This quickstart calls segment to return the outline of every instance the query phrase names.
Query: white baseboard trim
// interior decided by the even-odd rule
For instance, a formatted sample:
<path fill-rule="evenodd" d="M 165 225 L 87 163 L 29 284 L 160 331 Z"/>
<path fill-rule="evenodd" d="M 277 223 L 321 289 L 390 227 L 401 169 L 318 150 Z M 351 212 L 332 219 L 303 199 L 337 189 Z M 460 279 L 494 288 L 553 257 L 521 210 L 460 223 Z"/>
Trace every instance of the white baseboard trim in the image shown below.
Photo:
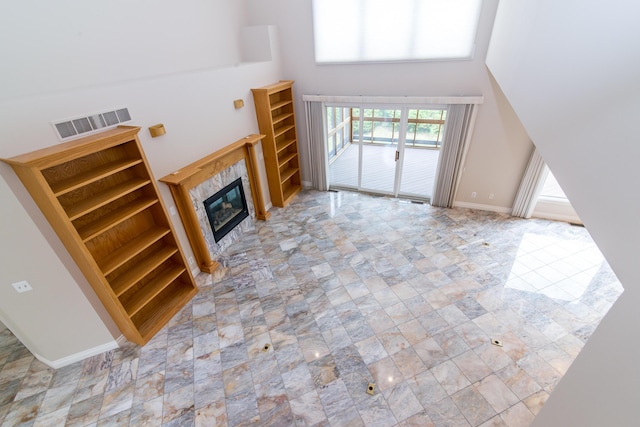
<path fill-rule="evenodd" d="M 505 214 L 511 214 L 512 208 L 503 207 L 490 205 L 480 204 L 465 202 L 454 202 L 453 207 L 457 207 L 471 209 L 495 212 Z"/>
<path fill-rule="evenodd" d="M 120 347 L 120 340 L 125 338 L 121 335 L 118 339 L 93 348 L 52 361 L 45 358 L 38 354 L 34 353 L 33 354 L 38 360 L 55 369 L 58 369 L 63 367 L 106 352 Z"/>
<path fill-rule="evenodd" d="M 582 223 L 577 213 L 568 201 L 543 198 L 541 197 L 538 201 L 532 214 L 532 217 L 574 223 L 582 224 Z"/>
<path fill-rule="evenodd" d="M 542 219 L 552 220 L 565 222 L 577 224 L 583 224 L 579 217 L 572 215 L 566 215 L 554 213 L 549 213 L 547 212 L 541 213 L 533 211 L 532 217 Z"/>
<path fill-rule="evenodd" d="M 123 336 L 125 335 L 120 335 L 116 340 L 116 342 L 118 345 L 120 347 L 127 343 L 129 341 Z"/>
<path fill-rule="evenodd" d="M 301 185 L 306 189 L 312 188 L 312 183 L 309 181 L 301 181 Z"/>

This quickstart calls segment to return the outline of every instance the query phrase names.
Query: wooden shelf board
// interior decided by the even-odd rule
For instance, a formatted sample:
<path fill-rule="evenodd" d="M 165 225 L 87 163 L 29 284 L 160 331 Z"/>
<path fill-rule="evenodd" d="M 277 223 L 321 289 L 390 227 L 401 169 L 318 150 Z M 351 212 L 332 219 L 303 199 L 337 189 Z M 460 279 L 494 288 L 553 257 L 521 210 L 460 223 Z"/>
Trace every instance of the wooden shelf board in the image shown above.
<path fill-rule="evenodd" d="M 287 169 L 280 174 L 281 183 L 283 184 L 290 178 L 294 175 L 299 172 L 299 168 L 289 168 L 291 169 Z"/>
<path fill-rule="evenodd" d="M 43 169 L 107 148 L 135 139 L 137 134 L 141 128 L 136 126 L 131 126 L 119 125 L 118 127 L 100 132 L 99 134 L 91 135 L 67 142 L 51 146 L 7 159 L 2 159 L 7 163 L 14 165 L 18 165 Z"/>
<path fill-rule="evenodd" d="M 292 103 L 292 100 L 284 100 L 272 104 L 271 107 L 271 111 L 273 111 L 283 107 Z"/>
<path fill-rule="evenodd" d="M 293 117 L 293 113 L 285 113 L 281 114 L 272 118 L 272 121 L 274 125 L 275 125 L 285 120 L 290 117 Z"/>
<path fill-rule="evenodd" d="M 147 178 L 136 178 L 111 188 L 92 197 L 68 207 L 66 211 L 69 218 L 72 221 L 109 203 L 146 185 L 152 182 Z"/>
<path fill-rule="evenodd" d="M 164 271 L 138 291 L 127 300 L 122 301 L 123 305 L 130 316 L 134 315 L 147 304 L 151 301 L 166 288 L 183 273 L 186 271 L 185 267 L 181 265 L 172 265 L 163 269 Z"/>
<path fill-rule="evenodd" d="M 170 233 L 170 229 L 158 226 L 156 226 L 141 234 L 136 238 L 109 255 L 109 256 L 98 262 L 104 275 L 109 274 L 136 255 L 141 252 L 166 235 Z"/>
<path fill-rule="evenodd" d="M 108 176 L 142 163 L 142 159 L 124 159 L 109 163 L 83 173 L 74 176 L 51 185 L 51 189 L 56 197 L 79 188 Z"/>
<path fill-rule="evenodd" d="M 276 152 L 278 153 L 287 148 L 293 144 L 296 143 L 296 139 L 288 139 L 276 144 Z"/>
<path fill-rule="evenodd" d="M 293 129 L 295 129 L 295 125 L 288 125 L 275 129 L 274 130 L 274 139 L 284 134 L 290 130 Z"/>
<path fill-rule="evenodd" d="M 302 188 L 300 184 L 295 186 L 291 186 L 283 189 L 283 199 L 284 205 L 287 205 L 294 196 L 300 192 Z"/>
<path fill-rule="evenodd" d="M 299 155 L 298 154 L 297 152 L 293 152 L 288 154 L 281 159 L 279 157 L 279 165 L 283 165 L 285 164 L 294 158 L 295 158 Z"/>
<path fill-rule="evenodd" d="M 147 275 L 167 260 L 178 251 L 177 247 L 171 246 L 164 246 L 146 258 L 135 267 L 111 281 L 111 285 L 114 292 L 118 297 L 120 296 Z"/>
<path fill-rule="evenodd" d="M 143 322 L 135 322 L 141 335 L 146 342 L 172 318 L 197 292 L 197 289 L 189 284 L 185 283 L 172 294 L 163 298 L 157 302 L 157 309 L 151 314 L 146 317 Z"/>
<path fill-rule="evenodd" d="M 251 89 L 253 91 L 259 92 L 263 92 L 270 95 L 291 88 L 294 82 L 293 80 L 282 80 L 259 88 Z"/>
<path fill-rule="evenodd" d="M 115 210 L 97 220 L 79 229 L 78 232 L 83 241 L 86 242 L 109 230 L 127 219 L 155 204 L 158 203 L 158 199 L 154 197 L 143 197 L 134 201 Z"/>

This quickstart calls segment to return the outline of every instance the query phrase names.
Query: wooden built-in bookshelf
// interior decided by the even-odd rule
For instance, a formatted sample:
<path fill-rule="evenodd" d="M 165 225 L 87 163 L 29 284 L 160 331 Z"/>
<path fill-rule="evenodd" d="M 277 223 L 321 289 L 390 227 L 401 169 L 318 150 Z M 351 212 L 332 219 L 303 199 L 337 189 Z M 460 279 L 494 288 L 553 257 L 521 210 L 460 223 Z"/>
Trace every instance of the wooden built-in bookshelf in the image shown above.
<path fill-rule="evenodd" d="M 283 81 L 259 88 L 252 89 L 258 124 L 261 133 L 265 135 L 262 146 L 272 204 L 283 208 L 302 188 L 294 104 L 293 89 L 293 81 Z"/>
<path fill-rule="evenodd" d="M 101 133 L 11 158 L 1 160 L 11 165 L 85 276 L 123 334 L 130 341 L 144 346 L 197 292 L 197 288 L 179 244 L 138 138 L 139 127 L 122 126 Z"/>

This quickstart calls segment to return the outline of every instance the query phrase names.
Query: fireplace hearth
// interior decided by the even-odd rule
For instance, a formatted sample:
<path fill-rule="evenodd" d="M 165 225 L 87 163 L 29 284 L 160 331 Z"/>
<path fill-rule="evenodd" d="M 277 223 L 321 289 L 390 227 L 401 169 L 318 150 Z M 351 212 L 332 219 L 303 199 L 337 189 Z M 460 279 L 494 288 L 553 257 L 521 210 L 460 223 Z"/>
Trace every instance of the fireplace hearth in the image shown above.
<path fill-rule="evenodd" d="M 249 214 L 241 178 L 239 178 L 204 201 L 204 205 L 213 233 L 215 241 L 218 242 L 246 218 L 250 215 Z"/>

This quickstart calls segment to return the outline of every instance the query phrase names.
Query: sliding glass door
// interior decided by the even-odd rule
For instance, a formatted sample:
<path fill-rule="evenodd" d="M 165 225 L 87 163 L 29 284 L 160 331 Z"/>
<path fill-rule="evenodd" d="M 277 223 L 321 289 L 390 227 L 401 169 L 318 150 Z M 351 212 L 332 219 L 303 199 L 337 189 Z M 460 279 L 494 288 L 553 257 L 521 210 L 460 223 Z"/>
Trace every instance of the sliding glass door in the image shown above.
<path fill-rule="evenodd" d="M 326 108 L 327 120 L 327 152 L 329 156 L 329 180 L 330 188 L 337 189 L 341 188 L 394 196 L 406 196 L 412 198 L 427 200 L 431 197 L 442 139 L 443 129 L 446 118 L 446 108 L 417 108 L 386 106 L 358 106 L 330 106 Z"/>

